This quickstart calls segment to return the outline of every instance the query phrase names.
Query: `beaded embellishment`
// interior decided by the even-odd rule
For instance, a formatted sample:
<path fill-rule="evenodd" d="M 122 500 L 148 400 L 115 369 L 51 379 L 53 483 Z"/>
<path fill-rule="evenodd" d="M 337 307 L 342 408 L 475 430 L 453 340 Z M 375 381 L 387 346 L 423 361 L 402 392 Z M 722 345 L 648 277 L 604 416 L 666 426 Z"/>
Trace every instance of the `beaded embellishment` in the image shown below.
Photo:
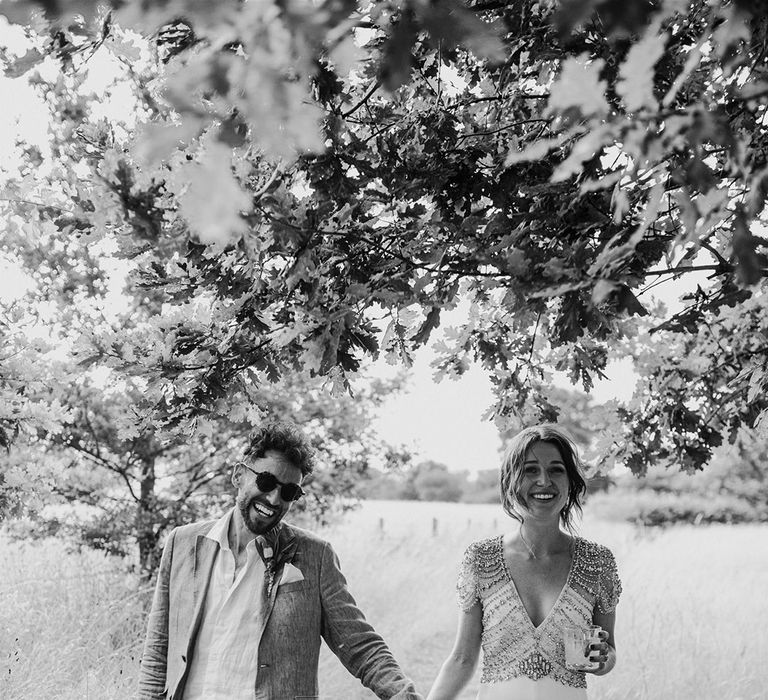
<path fill-rule="evenodd" d="M 586 688 L 585 672 L 568 670 L 565 666 L 565 656 L 561 629 L 567 624 L 587 625 L 591 623 L 594 607 L 608 614 L 615 608 L 622 590 L 612 553 L 605 547 L 578 537 L 574 539 L 572 564 L 566 583 L 552 610 L 538 627 L 534 626 L 518 594 L 504 560 L 502 535 L 472 543 L 466 550 L 460 569 L 457 585 L 458 603 L 466 612 L 478 602 L 482 608 L 482 658 L 481 683 L 494 683 L 525 675 L 535 681 L 547 677 L 571 687 Z"/>
<path fill-rule="evenodd" d="M 519 669 L 522 674 L 535 681 L 549 675 L 552 667 L 549 661 L 538 652 L 533 652 L 519 664 Z"/>

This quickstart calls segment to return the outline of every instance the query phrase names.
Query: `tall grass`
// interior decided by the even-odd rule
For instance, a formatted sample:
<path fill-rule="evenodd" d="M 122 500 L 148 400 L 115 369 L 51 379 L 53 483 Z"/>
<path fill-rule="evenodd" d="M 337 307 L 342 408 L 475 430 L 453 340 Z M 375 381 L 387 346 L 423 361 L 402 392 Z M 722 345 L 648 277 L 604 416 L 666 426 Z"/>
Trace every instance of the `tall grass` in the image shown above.
<path fill-rule="evenodd" d="M 586 520 L 580 530 L 584 536 L 607 544 L 616 554 L 624 587 L 617 618 L 618 667 L 608 676 L 589 680 L 593 700 L 688 700 L 764 700 L 768 683 L 768 526 L 682 526 L 659 532 L 642 532 L 625 525 Z M 0 543 L 0 699 L 6 700 L 130 699 L 135 688 L 144 622 L 143 604 L 148 594 L 124 570 L 121 563 L 90 552 L 67 554 L 57 542 L 21 544 Z M 454 582 L 462 550 L 472 540 L 491 535 L 511 525 L 496 506 L 372 502 L 340 524 L 323 531 L 338 552 L 351 589 L 362 609 L 425 694 L 452 645 L 458 612 L 454 600 Z M 333 700 L 372 698 L 326 649 L 321 656 L 321 697 Z M 478 688 L 478 673 L 461 698 L 473 698 Z"/>
<path fill-rule="evenodd" d="M 135 577 L 126 574 L 123 563 L 95 552 L 68 553 L 60 542 L 47 540 L 42 542 L 14 543 L 0 541 L 0 697 L 4 700 L 79 700 L 86 698 L 105 700 L 122 700 L 132 696 L 138 671 L 144 623 L 144 603 L 151 592 L 138 586 Z"/>

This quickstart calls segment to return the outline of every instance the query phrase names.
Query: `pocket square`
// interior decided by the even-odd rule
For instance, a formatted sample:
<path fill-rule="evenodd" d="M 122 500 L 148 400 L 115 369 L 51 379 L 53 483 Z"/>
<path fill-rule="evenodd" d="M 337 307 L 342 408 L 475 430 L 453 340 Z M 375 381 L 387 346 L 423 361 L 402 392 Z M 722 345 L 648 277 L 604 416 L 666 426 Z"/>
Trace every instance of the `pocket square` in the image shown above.
<path fill-rule="evenodd" d="M 282 575 L 278 585 L 296 582 L 303 581 L 304 577 L 299 569 L 290 563 L 286 563 L 283 569 Z"/>

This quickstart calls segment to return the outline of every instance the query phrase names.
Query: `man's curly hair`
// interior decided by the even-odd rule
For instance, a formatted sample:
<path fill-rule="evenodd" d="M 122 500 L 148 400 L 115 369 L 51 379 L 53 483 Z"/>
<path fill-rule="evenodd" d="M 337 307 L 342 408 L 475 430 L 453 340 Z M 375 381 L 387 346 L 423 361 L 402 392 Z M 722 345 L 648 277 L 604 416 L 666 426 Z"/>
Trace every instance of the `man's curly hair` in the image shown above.
<path fill-rule="evenodd" d="M 262 426 L 250 436 L 250 443 L 245 452 L 245 456 L 256 459 L 264 457 L 268 451 L 274 451 L 279 453 L 294 466 L 300 469 L 304 478 L 312 472 L 315 465 L 314 451 L 309 441 L 294 424 L 283 421 L 270 421 Z"/>

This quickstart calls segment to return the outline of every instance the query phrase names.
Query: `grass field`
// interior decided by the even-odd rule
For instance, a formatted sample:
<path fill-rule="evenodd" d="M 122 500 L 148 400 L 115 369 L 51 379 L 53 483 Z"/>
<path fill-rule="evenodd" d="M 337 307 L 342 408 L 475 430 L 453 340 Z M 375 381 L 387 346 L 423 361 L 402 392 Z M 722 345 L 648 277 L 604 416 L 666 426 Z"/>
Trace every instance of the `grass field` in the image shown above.
<path fill-rule="evenodd" d="M 608 677 L 591 679 L 591 699 L 706 700 L 765 700 L 768 691 L 768 526 L 684 526 L 658 532 L 640 532 L 626 525 L 585 520 L 580 534 L 608 545 L 616 555 L 624 587 L 617 618 L 618 667 Z M 21 544 L 0 541 L 0 697 L 4 700 L 121 700 L 130 698 L 135 687 L 143 628 L 142 598 L 147 596 L 117 562 L 93 552 L 69 553 L 56 541 Z M 510 524 L 498 507 L 450 504 L 371 502 L 339 524 L 323 531 L 336 547 L 351 589 L 370 621 L 389 643 L 397 658 L 425 694 L 452 643 L 457 614 L 453 587 L 460 554 L 470 541 L 499 532 Z M 353 700 L 375 697 L 351 678 L 332 655 L 324 652 L 321 661 L 321 694 L 329 700 Z M 473 698 L 477 687 L 477 676 L 462 697 Z"/>

